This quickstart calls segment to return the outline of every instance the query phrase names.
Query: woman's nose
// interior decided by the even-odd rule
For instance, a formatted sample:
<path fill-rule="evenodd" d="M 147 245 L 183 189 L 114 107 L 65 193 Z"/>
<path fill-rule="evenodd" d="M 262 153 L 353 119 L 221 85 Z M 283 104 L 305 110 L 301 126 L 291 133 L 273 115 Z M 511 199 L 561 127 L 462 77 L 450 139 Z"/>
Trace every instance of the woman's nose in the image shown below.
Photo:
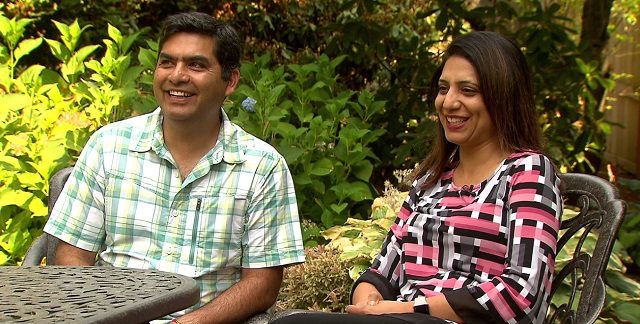
<path fill-rule="evenodd" d="M 444 96 L 442 104 L 442 107 L 446 109 L 455 109 L 459 107 L 460 105 L 458 98 L 454 91 L 450 89 L 447 93 L 442 96 Z"/>

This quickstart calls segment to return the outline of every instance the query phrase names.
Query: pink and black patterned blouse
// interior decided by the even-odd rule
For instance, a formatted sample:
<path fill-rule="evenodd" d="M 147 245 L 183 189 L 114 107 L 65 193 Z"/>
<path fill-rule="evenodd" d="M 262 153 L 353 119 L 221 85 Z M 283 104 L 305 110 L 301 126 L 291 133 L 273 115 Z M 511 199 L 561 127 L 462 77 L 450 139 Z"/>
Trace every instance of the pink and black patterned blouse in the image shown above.
<path fill-rule="evenodd" d="M 427 190 L 418 190 L 424 176 L 415 182 L 379 254 L 371 267 L 360 280 L 374 283 L 380 289 L 395 292 L 397 300 L 412 301 L 419 295 L 432 296 L 443 293 L 456 313 L 468 323 L 480 322 L 511 323 L 543 323 L 548 306 L 562 207 L 559 179 L 551 162 L 544 155 L 529 152 L 511 154 L 491 177 L 475 188 L 457 187 L 452 182 L 453 168 L 446 171 L 435 186 Z"/>

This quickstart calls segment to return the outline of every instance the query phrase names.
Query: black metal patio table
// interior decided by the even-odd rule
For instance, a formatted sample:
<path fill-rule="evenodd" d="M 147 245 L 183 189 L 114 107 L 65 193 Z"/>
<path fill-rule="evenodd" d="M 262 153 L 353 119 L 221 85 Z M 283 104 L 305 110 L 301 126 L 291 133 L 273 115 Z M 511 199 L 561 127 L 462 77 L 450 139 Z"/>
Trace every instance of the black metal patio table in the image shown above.
<path fill-rule="evenodd" d="M 85 267 L 49 266 L 40 267 L 34 266 L 2 266 L 0 270 L 0 322 L 59 323 L 144 323 L 186 308 L 195 304 L 200 298 L 198 285 L 194 279 L 176 274 L 153 270 L 91 266 Z"/>

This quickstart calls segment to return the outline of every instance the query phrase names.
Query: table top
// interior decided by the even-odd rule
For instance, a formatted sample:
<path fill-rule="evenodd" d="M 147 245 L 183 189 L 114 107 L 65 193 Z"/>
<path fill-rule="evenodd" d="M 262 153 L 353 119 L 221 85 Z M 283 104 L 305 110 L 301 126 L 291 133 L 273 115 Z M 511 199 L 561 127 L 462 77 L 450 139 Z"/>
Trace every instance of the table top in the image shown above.
<path fill-rule="evenodd" d="M 191 306 L 199 300 L 199 287 L 194 279 L 171 273 L 152 270 L 91 266 L 87 267 L 46 266 L 42 267 L 28 266 L 1 266 L 0 271 L 0 322 L 59 323 L 140 323 L 149 321 Z"/>

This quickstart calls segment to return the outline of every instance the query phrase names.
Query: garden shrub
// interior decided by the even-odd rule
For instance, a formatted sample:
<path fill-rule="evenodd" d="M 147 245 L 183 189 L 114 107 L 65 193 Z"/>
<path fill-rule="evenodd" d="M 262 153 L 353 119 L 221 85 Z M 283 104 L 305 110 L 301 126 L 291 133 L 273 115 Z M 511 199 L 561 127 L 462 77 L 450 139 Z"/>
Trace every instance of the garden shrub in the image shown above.
<path fill-rule="evenodd" d="M 391 226 L 399 213 L 401 207 L 408 194 L 408 191 L 400 191 L 386 180 L 384 194 L 373 201 L 371 218 L 364 220 L 349 218 L 344 225 L 336 226 L 322 232 L 322 235 L 329 240 L 328 247 L 337 249 L 342 251 L 341 257 L 346 260 L 350 260 L 353 264 L 349 271 L 350 277 L 355 281 L 364 271 L 370 267 L 373 260 L 379 252 Z M 404 180 L 411 171 L 405 170 L 393 172 L 400 182 L 406 184 Z"/>
<path fill-rule="evenodd" d="M 339 81 L 335 70 L 346 57 L 331 59 L 323 54 L 315 62 L 302 65 L 290 64 L 272 69 L 271 55 L 268 53 L 255 58 L 254 62 L 244 62 L 241 67 L 241 81 L 234 94 L 229 96 L 225 109 L 231 119 L 246 130 L 274 146 L 285 158 L 293 177 L 302 218 L 310 220 L 326 229 L 336 224 L 343 224 L 348 217 L 367 218 L 370 203 L 376 190 L 370 184 L 375 165 L 381 161 L 373 152 L 372 147 L 386 131 L 371 123 L 371 119 L 380 114 L 385 107 L 385 102 L 376 100 L 374 93 L 367 91 L 356 92 L 348 90 Z"/>
<path fill-rule="evenodd" d="M 76 21 L 68 25 L 56 22 L 56 27 L 61 36 L 60 40 L 36 38 L 23 39 L 26 26 L 32 23 L 31 19 L 8 18 L 0 14 L 0 105 L 0 201 L 0 265 L 19 264 L 33 240 L 41 234 L 46 221 L 49 189 L 48 181 L 54 173 L 63 168 L 73 165 L 89 136 L 102 125 L 131 115 L 134 107 L 144 110 L 150 104 L 139 99 L 137 82 L 145 69 L 139 66 L 132 66 L 131 45 L 141 34 L 123 35 L 111 25 L 108 31 L 109 39 L 104 40 L 104 55 L 100 58 L 93 55 L 100 45 L 80 46 L 79 42 L 86 27 L 81 27 Z M 52 54 L 59 62 L 54 70 L 37 64 L 25 68 L 20 64 L 22 59 L 43 44 L 47 44 Z"/>
<path fill-rule="evenodd" d="M 352 263 L 340 257 L 340 251 L 332 248 L 320 245 L 316 247 L 305 249 L 306 262 L 285 268 L 283 281 L 276 305 L 276 311 L 287 309 L 300 309 L 331 312 L 344 312 L 346 307 L 349 303 L 349 296 L 353 282 L 347 273 Z"/>

